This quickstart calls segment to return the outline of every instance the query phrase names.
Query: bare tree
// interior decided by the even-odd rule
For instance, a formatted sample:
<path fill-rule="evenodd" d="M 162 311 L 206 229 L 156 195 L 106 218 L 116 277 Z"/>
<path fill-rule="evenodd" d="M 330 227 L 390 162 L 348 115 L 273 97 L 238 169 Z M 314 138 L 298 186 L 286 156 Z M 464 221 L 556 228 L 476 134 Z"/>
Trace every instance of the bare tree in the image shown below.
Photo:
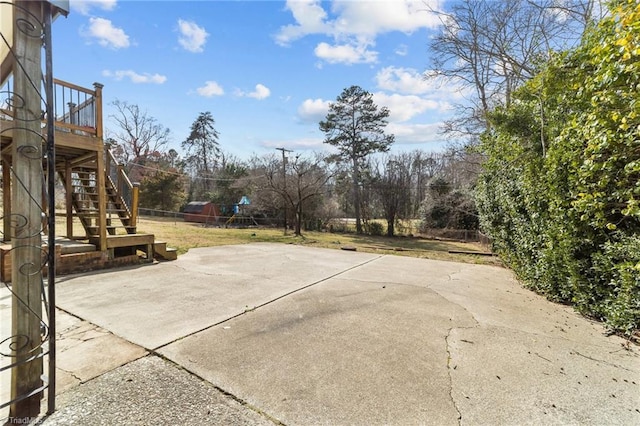
<path fill-rule="evenodd" d="M 374 186 L 378 194 L 384 216 L 387 222 L 387 236 L 393 237 L 395 233 L 395 226 L 398 219 L 405 218 L 410 211 L 411 187 L 411 172 L 412 154 L 400 154 L 386 157 L 379 163 L 373 172 L 374 176 Z"/>
<path fill-rule="evenodd" d="M 159 123 L 145 111 L 141 110 L 139 106 L 125 101 L 115 100 L 112 104 L 115 108 L 115 113 L 109 116 L 115 125 L 107 133 L 108 139 L 114 146 L 114 152 L 116 156 L 129 170 L 133 164 L 144 164 L 145 160 L 152 154 L 163 151 L 170 140 L 170 130 Z"/>
<path fill-rule="evenodd" d="M 261 189 L 266 190 L 279 195 L 295 214 L 295 235 L 302 235 L 302 223 L 304 219 L 305 207 L 314 200 L 320 200 L 322 195 L 327 192 L 327 183 L 331 178 L 331 174 L 326 167 L 325 158 L 319 155 L 307 158 L 297 156 L 288 162 L 289 167 L 286 173 L 286 182 L 282 178 L 282 162 L 276 156 L 272 155 L 263 158 L 264 185 Z"/>
<path fill-rule="evenodd" d="M 428 183 L 443 170 L 442 153 L 432 152 L 428 153 L 418 150 L 411 153 L 410 175 L 411 181 L 411 203 L 409 215 L 417 218 L 423 201 L 426 198 Z"/>
<path fill-rule="evenodd" d="M 430 77 L 439 77 L 471 89 L 474 93 L 468 104 L 458 106 L 456 117 L 445 125 L 444 132 L 456 135 L 466 135 L 472 139 L 487 128 L 486 114 L 497 105 L 509 105 L 515 89 L 536 73 L 538 63 L 548 58 L 551 51 L 564 49 L 578 42 L 589 22 L 597 17 L 600 0 L 461 0 L 452 3 L 446 12 L 431 10 L 439 15 L 442 23 L 442 31 L 431 40 L 430 47 L 432 54 L 432 70 L 426 74 Z"/>

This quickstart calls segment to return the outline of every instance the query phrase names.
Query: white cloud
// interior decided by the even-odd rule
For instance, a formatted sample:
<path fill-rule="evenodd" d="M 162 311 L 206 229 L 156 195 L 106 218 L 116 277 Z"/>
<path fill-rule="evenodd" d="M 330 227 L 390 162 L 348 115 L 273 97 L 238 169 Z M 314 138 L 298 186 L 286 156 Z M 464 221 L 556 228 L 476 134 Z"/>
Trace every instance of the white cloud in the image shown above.
<path fill-rule="evenodd" d="M 277 43 L 281 45 L 287 45 L 292 41 L 301 38 L 308 34 L 323 33 L 331 29 L 325 22 L 327 14 L 318 0 L 300 0 L 298 1 L 287 1 L 286 9 L 290 10 L 297 24 L 292 24 L 281 27 L 280 31 L 275 37 Z"/>
<path fill-rule="evenodd" d="M 205 85 L 196 89 L 197 94 L 201 96 L 206 97 L 220 96 L 224 94 L 224 90 L 217 82 L 213 81 L 206 81 Z"/>
<path fill-rule="evenodd" d="M 329 109 L 330 101 L 326 101 L 321 99 L 307 99 L 299 106 L 298 111 L 298 115 L 301 120 L 306 122 L 319 123 L 320 121 L 325 119 Z"/>
<path fill-rule="evenodd" d="M 441 0 L 392 0 L 369 1 L 335 0 L 331 3 L 331 18 L 320 0 L 287 0 L 286 9 L 292 13 L 295 23 L 281 27 L 275 35 L 275 42 L 284 46 L 307 35 L 318 34 L 333 38 L 334 46 L 324 43 L 319 44 L 315 51 L 320 58 L 342 63 L 375 62 L 377 53 L 367 51 L 367 47 L 373 45 L 377 36 L 389 32 L 400 31 L 408 34 L 423 28 L 435 28 L 441 25 L 437 15 L 428 9 L 439 10 Z"/>
<path fill-rule="evenodd" d="M 400 44 L 396 49 L 394 52 L 396 55 L 401 56 L 406 56 L 408 53 L 408 46 L 404 44 Z"/>
<path fill-rule="evenodd" d="M 440 111 L 447 108 L 447 104 L 438 101 L 427 99 L 414 95 L 406 95 L 396 94 L 388 95 L 381 92 L 373 93 L 373 99 L 376 105 L 380 107 L 385 106 L 390 109 L 389 122 L 402 122 L 407 121 L 416 116 L 430 110 L 435 111 Z"/>
<path fill-rule="evenodd" d="M 430 13 L 429 8 L 438 9 L 440 5 L 438 0 L 424 1 L 426 0 L 364 1 L 335 0 L 332 9 L 338 16 L 334 25 L 339 32 L 363 35 L 375 35 L 387 32 L 398 31 L 409 33 L 422 28 L 436 28 L 441 24 L 436 14 Z"/>
<path fill-rule="evenodd" d="M 167 79 L 167 77 L 159 74 L 151 74 L 147 73 L 139 74 L 134 71 L 130 70 L 119 70 L 115 71 L 105 70 L 101 74 L 106 77 L 111 77 L 119 81 L 125 78 L 129 78 L 133 83 L 138 84 L 152 83 L 153 84 L 163 84 Z"/>
<path fill-rule="evenodd" d="M 194 22 L 187 21 L 180 19 L 178 21 L 178 26 L 180 34 L 179 41 L 180 45 L 186 50 L 195 53 L 203 52 L 206 40 L 209 35 L 204 28 L 199 26 Z"/>
<path fill-rule="evenodd" d="M 88 15 L 91 9 L 95 7 L 103 10 L 108 11 L 113 10 L 117 4 L 117 0 L 70 0 L 70 6 L 73 11 L 78 13 L 82 15 Z"/>
<path fill-rule="evenodd" d="M 435 91 L 434 82 L 425 78 L 424 74 L 417 71 L 411 68 L 399 68 L 391 66 L 382 69 L 377 73 L 375 79 L 379 88 L 384 90 L 409 94 L 423 94 Z"/>
<path fill-rule="evenodd" d="M 380 108 L 385 107 L 389 108 L 390 114 L 388 118 L 389 124 L 394 123 L 397 125 L 410 120 L 415 117 L 428 111 L 433 111 L 439 113 L 447 110 L 451 106 L 445 101 L 438 101 L 424 98 L 416 95 L 388 94 L 381 92 L 372 93 L 374 103 Z M 306 99 L 298 108 L 297 113 L 300 120 L 304 122 L 317 123 L 325 119 L 332 101 L 320 99 Z"/>
<path fill-rule="evenodd" d="M 254 98 L 254 99 L 261 100 L 265 99 L 269 97 L 271 93 L 270 89 L 265 86 L 261 84 L 256 84 L 254 92 L 244 92 L 240 90 L 237 90 L 236 93 L 237 96 Z"/>
<path fill-rule="evenodd" d="M 315 49 L 314 52 L 317 57 L 333 64 L 338 63 L 350 64 L 363 63 L 373 63 L 377 61 L 377 52 L 373 51 L 367 49 L 367 44 L 365 43 L 359 45 L 349 44 L 336 45 L 332 46 L 322 41 Z"/>
<path fill-rule="evenodd" d="M 446 139 L 441 133 L 442 123 L 417 124 L 397 123 L 389 123 L 385 130 L 385 133 L 394 134 L 395 138 L 396 144 L 412 144 L 435 143 L 440 143 L 445 141 Z"/>
<path fill-rule="evenodd" d="M 130 44 L 128 35 L 120 28 L 114 27 L 111 21 L 103 18 L 93 18 L 89 18 L 89 28 L 84 33 L 85 36 L 95 38 L 97 39 L 100 45 L 116 49 L 129 47 Z"/>
<path fill-rule="evenodd" d="M 382 69 L 377 73 L 375 78 L 378 88 L 391 92 L 397 92 L 402 94 L 421 95 L 434 99 L 438 99 L 441 104 L 444 108 L 452 100 L 459 101 L 469 94 L 468 90 L 463 88 L 460 84 L 437 77 L 426 78 L 427 72 L 419 72 L 412 68 L 406 68 L 389 66 Z"/>

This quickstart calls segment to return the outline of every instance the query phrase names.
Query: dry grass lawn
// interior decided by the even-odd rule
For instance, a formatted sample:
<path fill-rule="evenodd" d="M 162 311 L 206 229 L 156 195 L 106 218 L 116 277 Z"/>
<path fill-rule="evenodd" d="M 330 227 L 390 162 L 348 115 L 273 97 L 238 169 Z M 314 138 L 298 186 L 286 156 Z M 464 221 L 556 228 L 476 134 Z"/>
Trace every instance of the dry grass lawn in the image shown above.
<path fill-rule="evenodd" d="M 206 227 L 201 224 L 185 222 L 181 219 L 150 217 L 144 216 L 139 218 L 138 232 L 154 234 L 157 240 L 168 242 L 168 246 L 177 248 L 179 254 L 185 254 L 190 248 L 259 242 L 271 242 L 302 245 L 314 247 L 338 249 L 345 248 L 354 248 L 358 251 L 384 254 L 388 254 L 471 263 L 502 265 L 497 257 L 469 254 L 453 254 L 448 251 L 486 252 L 479 244 L 462 242 L 429 240 L 418 237 L 397 237 L 393 238 L 351 234 L 350 233 L 304 232 L 302 236 L 295 236 L 291 230 L 285 234 L 282 229 L 264 228 L 228 228 Z"/>

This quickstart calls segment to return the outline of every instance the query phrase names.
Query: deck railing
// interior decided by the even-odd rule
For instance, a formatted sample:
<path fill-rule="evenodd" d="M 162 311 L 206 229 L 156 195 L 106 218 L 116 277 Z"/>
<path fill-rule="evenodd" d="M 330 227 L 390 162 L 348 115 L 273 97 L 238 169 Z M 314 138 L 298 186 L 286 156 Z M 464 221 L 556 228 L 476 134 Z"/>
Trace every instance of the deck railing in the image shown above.
<path fill-rule="evenodd" d="M 94 90 L 86 88 L 54 78 L 54 91 L 53 108 L 55 119 L 55 126 L 57 130 L 65 131 L 88 136 L 103 137 L 102 116 L 102 85 L 94 82 Z M 9 119 L 13 116 L 13 79 L 11 76 L 0 90 L 0 114 L 2 118 Z M 43 119 L 46 108 L 44 98 L 42 102 Z"/>
<path fill-rule="evenodd" d="M 94 136 L 102 137 L 102 85 L 98 83 L 94 83 L 94 90 L 81 87 L 58 79 L 54 79 L 54 106 L 55 124 L 58 129 Z"/>
<path fill-rule="evenodd" d="M 129 210 L 131 226 L 136 226 L 137 222 L 138 210 L 139 185 L 131 182 L 125 170 L 123 165 L 118 162 L 109 148 L 106 148 L 105 167 L 107 171 L 107 175 L 114 187 L 116 188 L 117 194 L 124 202 L 128 210 Z"/>

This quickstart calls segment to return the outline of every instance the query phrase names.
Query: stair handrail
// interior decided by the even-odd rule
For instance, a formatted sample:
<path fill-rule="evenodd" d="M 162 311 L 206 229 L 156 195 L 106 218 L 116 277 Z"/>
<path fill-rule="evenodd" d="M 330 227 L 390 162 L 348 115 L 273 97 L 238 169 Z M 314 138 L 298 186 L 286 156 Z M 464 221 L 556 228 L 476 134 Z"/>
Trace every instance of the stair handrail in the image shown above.
<path fill-rule="evenodd" d="M 105 163 L 107 176 L 110 181 L 111 179 L 111 171 L 113 167 L 115 167 L 116 175 L 116 181 L 114 185 L 118 196 L 125 202 L 125 207 L 129 210 L 131 226 L 137 226 L 139 192 L 139 183 L 132 183 L 127 175 L 123 164 L 119 163 L 113 154 L 113 152 L 107 147 L 105 150 L 107 154 Z M 129 190 L 132 198 L 130 200 L 125 197 L 125 188 Z"/>

